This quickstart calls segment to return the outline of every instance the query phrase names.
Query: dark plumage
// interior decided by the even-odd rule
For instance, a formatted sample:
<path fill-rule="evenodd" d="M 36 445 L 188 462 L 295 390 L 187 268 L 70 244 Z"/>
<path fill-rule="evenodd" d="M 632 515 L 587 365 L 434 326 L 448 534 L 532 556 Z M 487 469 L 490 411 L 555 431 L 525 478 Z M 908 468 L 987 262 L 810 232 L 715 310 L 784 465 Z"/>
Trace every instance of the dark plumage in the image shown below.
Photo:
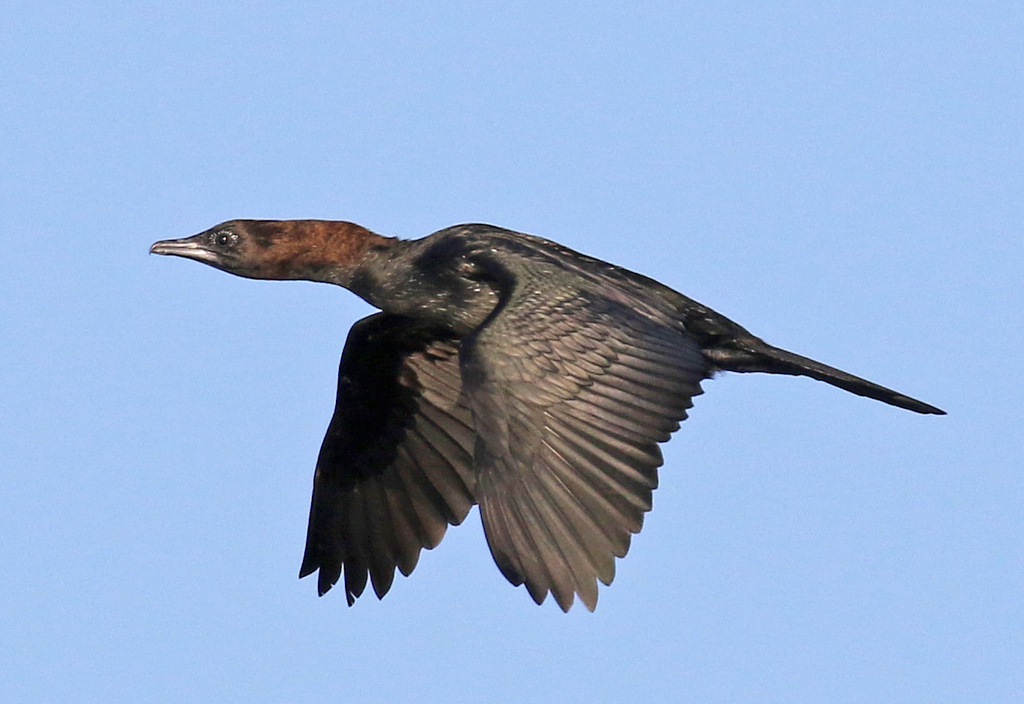
<path fill-rule="evenodd" d="M 576 594 L 591 611 L 598 600 L 597 580 L 609 585 L 614 575 L 614 558 L 624 556 L 648 509 L 662 459 L 659 447 L 686 417 L 702 381 L 719 371 L 760 372 L 809 376 L 854 393 L 920 413 L 943 414 L 940 409 L 833 368 L 771 346 L 723 316 L 653 280 L 536 237 L 482 224 L 454 226 L 413 242 L 383 237 L 348 222 L 235 220 L 189 238 L 156 242 L 150 252 L 187 257 L 248 278 L 318 280 L 346 287 L 383 311 L 356 322 L 349 334 L 340 363 L 337 404 L 317 461 L 307 541 L 300 577 L 319 570 L 318 587 L 322 595 L 343 575 L 349 604 L 362 593 L 369 578 L 379 598 L 390 589 L 396 567 L 406 576 L 414 569 L 421 549 L 437 546 L 449 524 L 458 525 L 478 503 L 488 543 L 499 569 L 515 585 L 524 584 L 538 604 L 551 592 L 561 608 L 568 611 Z"/>

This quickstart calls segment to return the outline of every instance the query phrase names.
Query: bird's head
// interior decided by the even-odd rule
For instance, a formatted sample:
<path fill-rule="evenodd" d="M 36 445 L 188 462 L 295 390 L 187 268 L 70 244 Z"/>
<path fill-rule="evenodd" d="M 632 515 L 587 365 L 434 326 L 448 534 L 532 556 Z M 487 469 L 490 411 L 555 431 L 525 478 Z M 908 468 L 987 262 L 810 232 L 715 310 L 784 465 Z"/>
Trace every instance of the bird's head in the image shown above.
<path fill-rule="evenodd" d="M 383 245 L 389 240 L 351 222 L 314 220 L 230 220 L 191 237 L 159 241 L 150 246 L 151 253 L 189 258 L 240 276 L 257 279 L 297 279 L 328 282 L 345 285 L 370 248 Z"/>

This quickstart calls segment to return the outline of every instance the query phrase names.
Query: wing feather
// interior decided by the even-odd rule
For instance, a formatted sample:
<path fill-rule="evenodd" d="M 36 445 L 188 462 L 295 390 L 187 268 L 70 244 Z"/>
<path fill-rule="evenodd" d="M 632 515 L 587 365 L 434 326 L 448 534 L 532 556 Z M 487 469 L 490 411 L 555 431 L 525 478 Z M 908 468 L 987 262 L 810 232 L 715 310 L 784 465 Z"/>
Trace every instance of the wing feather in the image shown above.
<path fill-rule="evenodd" d="M 350 604 L 364 592 L 368 579 L 379 598 L 391 589 L 396 566 L 404 576 L 413 572 L 422 548 L 433 548 L 441 541 L 448 525 L 461 523 L 475 502 L 472 452 L 474 440 L 472 413 L 462 397 L 458 342 L 448 334 L 430 329 L 407 318 L 380 313 L 361 320 L 351 330 L 340 363 L 337 405 L 317 462 L 306 547 L 300 577 L 318 571 L 318 590 L 323 595 L 344 574 L 346 596 Z"/>
<path fill-rule="evenodd" d="M 461 353 L 463 377 L 477 432 L 476 493 L 490 549 L 503 573 L 515 584 L 523 583 L 538 604 L 550 592 L 560 607 L 568 611 L 576 594 L 590 610 L 597 602 L 597 580 L 609 584 L 615 573 L 614 558 L 625 556 L 633 533 L 640 532 L 663 459 L 659 447 L 680 425 L 711 368 L 694 341 L 669 313 L 623 303 L 624 292 L 611 297 L 571 282 L 564 291 L 550 291 L 559 274 L 530 262 L 505 261 L 509 269 L 501 280 L 510 282 L 499 309 L 483 327 L 464 341 Z"/>

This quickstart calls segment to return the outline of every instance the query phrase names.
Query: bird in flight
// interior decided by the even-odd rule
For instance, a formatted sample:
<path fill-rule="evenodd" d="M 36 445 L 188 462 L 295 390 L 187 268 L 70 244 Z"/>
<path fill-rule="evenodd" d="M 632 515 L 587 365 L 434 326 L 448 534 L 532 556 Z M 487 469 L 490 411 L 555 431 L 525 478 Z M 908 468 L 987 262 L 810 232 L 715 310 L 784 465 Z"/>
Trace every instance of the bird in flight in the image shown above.
<path fill-rule="evenodd" d="M 549 592 L 565 612 L 577 596 L 590 611 L 597 606 L 598 580 L 607 586 L 650 506 L 662 457 L 659 447 L 678 428 L 705 380 L 722 371 L 802 375 L 921 414 L 945 414 L 938 408 L 818 362 L 769 345 L 729 319 L 651 279 L 538 237 L 483 224 L 455 225 L 414 241 L 383 237 L 351 222 L 312 220 L 232 220 L 191 237 L 156 242 L 150 252 L 189 258 L 246 278 L 327 282 L 345 287 L 382 311 L 354 323 L 342 352 L 335 409 L 318 456 L 301 578 L 318 571 L 318 591 L 323 596 L 342 576 L 349 606 L 364 592 L 368 579 L 379 599 L 391 588 L 396 568 L 408 577 L 423 549 L 438 546 L 449 524 L 456 525 L 478 504 L 488 546 L 502 574 L 541 604 Z"/>

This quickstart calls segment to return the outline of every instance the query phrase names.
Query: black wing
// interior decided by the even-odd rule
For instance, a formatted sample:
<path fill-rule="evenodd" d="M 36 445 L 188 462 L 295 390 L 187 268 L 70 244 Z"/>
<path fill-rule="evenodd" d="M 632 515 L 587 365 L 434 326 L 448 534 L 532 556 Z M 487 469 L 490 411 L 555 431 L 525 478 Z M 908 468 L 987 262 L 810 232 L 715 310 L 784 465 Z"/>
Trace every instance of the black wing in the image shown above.
<path fill-rule="evenodd" d="M 628 291 L 581 290 L 573 280 L 534 262 L 501 273 L 508 288 L 492 319 L 463 343 L 463 379 L 476 424 L 476 494 L 490 550 L 502 573 L 514 584 L 524 584 L 539 604 L 550 590 L 562 610 L 569 610 L 576 593 L 591 611 L 597 605 L 597 580 L 609 585 L 614 575 L 614 558 L 626 555 L 632 534 L 640 531 L 644 513 L 649 510 L 662 457 L 658 446 L 677 428 L 711 368 L 696 342 L 671 315 L 629 298 Z"/>
<path fill-rule="evenodd" d="M 462 399 L 457 343 L 407 318 L 380 313 L 358 321 L 351 329 L 341 359 L 336 407 L 320 451 L 316 469 L 306 546 L 300 578 L 319 569 L 318 589 L 321 596 L 337 582 L 344 566 L 346 596 L 350 605 L 364 590 L 368 575 L 379 598 L 391 588 L 395 566 L 407 577 L 415 567 L 421 548 L 434 548 L 442 539 L 448 524 L 461 524 L 474 502 L 472 414 Z"/>

